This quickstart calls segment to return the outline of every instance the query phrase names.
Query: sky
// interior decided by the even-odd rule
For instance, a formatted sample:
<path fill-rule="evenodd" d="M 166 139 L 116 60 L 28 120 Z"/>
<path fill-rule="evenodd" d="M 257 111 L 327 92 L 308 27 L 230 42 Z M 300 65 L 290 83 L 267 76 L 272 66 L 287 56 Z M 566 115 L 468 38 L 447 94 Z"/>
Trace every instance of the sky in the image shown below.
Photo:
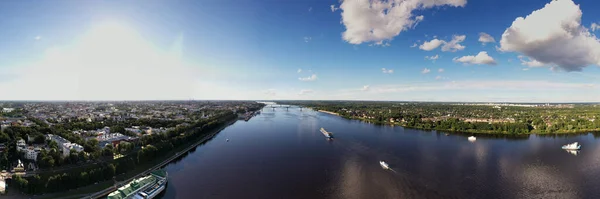
<path fill-rule="evenodd" d="M 511 102 L 600 102 L 600 41 L 596 35 L 600 33 L 600 0 L 485 0 L 244 0 L 228 1 L 216 0 L 160 1 L 156 0 L 108 1 L 0 1 L 0 100 L 202 100 L 206 99 L 247 100 L 357 100 L 424 101 Z"/>

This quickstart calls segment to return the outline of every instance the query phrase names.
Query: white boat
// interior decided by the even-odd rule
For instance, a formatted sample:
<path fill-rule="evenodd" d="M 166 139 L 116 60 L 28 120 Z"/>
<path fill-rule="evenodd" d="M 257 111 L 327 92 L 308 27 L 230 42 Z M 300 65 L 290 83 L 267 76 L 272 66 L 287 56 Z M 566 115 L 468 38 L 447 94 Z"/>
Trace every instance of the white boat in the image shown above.
<path fill-rule="evenodd" d="M 567 150 L 579 150 L 581 147 L 582 146 L 577 143 L 579 142 L 575 142 L 570 144 L 564 145 L 560 148 Z"/>
<path fill-rule="evenodd" d="M 380 164 L 383 169 L 389 169 L 389 165 L 383 161 L 380 161 Z"/>
<path fill-rule="evenodd" d="M 579 152 L 579 150 L 564 150 L 571 154 L 577 156 Z"/>
<path fill-rule="evenodd" d="M 332 133 L 327 131 L 323 128 L 321 128 L 320 131 L 326 138 L 333 138 L 333 134 Z"/>
<path fill-rule="evenodd" d="M 470 136 L 469 138 L 468 136 L 468 140 L 472 142 L 476 141 L 476 137 L 474 136 Z"/>

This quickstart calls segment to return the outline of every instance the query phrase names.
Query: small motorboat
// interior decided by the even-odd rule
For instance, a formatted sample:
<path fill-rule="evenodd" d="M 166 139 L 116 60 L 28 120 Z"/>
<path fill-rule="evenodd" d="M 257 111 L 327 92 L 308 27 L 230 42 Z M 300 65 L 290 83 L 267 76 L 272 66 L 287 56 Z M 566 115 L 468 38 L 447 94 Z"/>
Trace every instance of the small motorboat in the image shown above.
<path fill-rule="evenodd" d="M 389 169 L 389 165 L 383 161 L 380 161 L 380 164 L 383 169 Z"/>
<path fill-rule="evenodd" d="M 582 146 L 577 143 L 579 142 L 575 142 L 573 143 L 564 145 L 560 148 L 567 150 L 579 150 L 581 147 Z"/>
<path fill-rule="evenodd" d="M 468 136 L 468 141 L 474 142 L 475 140 L 476 142 L 476 137 L 474 136 L 470 136 L 469 138 Z"/>

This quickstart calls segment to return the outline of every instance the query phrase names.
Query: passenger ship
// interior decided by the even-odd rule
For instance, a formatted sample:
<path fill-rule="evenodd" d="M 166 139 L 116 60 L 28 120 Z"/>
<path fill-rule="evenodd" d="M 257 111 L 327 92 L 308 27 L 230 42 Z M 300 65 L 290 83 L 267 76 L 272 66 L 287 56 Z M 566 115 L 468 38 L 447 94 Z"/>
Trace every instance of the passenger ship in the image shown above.
<path fill-rule="evenodd" d="M 137 179 L 132 180 L 131 182 L 119 188 L 115 191 L 111 193 L 107 196 L 107 199 L 150 199 L 154 198 L 164 190 L 166 186 L 168 174 L 165 170 L 157 170 L 152 172 L 148 175 Z"/>

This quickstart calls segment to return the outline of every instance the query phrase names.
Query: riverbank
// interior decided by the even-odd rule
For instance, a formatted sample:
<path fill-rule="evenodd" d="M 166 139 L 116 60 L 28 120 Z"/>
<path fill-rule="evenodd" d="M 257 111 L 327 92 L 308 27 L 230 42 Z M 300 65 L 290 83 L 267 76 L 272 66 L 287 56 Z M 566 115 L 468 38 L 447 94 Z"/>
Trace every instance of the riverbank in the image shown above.
<path fill-rule="evenodd" d="M 166 165 L 177 159 L 196 147 L 211 139 L 224 129 L 235 123 L 238 118 L 234 118 L 218 128 L 212 130 L 192 144 L 187 146 L 181 146 L 173 150 L 167 154 L 150 162 L 137 166 L 134 170 L 115 176 L 115 181 L 103 181 L 96 184 L 84 187 L 81 187 L 77 189 L 59 193 L 48 194 L 32 197 L 35 199 L 43 199 L 58 198 L 62 199 L 81 198 L 101 198 L 115 190 L 122 185 L 126 184 L 132 180 L 146 175 L 150 172 Z"/>
<path fill-rule="evenodd" d="M 339 116 L 341 116 L 337 113 L 323 110 L 318 110 L 318 112 L 321 112 L 334 115 Z"/>
<path fill-rule="evenodd" d="M 573 135 L 589 133 L 596 133 L 600 132 L 600 129 L 590 129 L 576 130 L 566 131 L 550 132 L 552 133 L 546 132 L 540 132 L 533 130 L 527 133 L 518 133 L 500 132 L 489 130 L 488 131 L 482 130 L 471 130 L 473 129 L 465 130 L 440 129 L 432 128 L 428 128 L 416 126 L 410 126 L 404 125 L 398 122 L 380 121 L 374 121 L 358 117 L 350 117 L 340 116 L 346 119 L 352 120 L 356 120 L 374 124 L 400 126 L 404 128 L 408 128 L 422 130 L 428 130 L 445 132 L 452 133 L 462 134 L 485 135 L 499 135 L 497 136 L 507 135 L 553 135 L 557 134 L 566 135 L 572 134 Z"/>

